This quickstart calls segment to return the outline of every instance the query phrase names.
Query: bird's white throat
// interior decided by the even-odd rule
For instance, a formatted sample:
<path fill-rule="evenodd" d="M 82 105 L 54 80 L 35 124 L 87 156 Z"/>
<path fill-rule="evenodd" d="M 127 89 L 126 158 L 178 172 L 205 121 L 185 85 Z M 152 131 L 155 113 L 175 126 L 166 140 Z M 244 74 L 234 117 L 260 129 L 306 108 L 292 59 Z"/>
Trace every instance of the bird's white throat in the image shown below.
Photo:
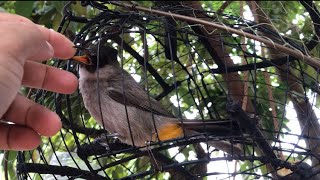
<path fill-rule="evenodd" d="M 81 66 L 79 68 L 79 80 L 90 80 L 105 79 L 109 79 L 115 70 L 116 70 L 114 66 L 107 65 L 101 68 L 92 73 L 88 71 L 85 67 Z"/>

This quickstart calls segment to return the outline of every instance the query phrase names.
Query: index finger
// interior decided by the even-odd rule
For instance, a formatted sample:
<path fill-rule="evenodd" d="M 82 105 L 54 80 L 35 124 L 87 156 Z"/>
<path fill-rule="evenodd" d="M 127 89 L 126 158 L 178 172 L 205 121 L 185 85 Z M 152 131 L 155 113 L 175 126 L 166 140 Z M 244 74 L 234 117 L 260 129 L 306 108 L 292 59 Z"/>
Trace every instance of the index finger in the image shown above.
<path fill-rule="evenodd" d="M 76 49 L 72 47 L 75 45 L 67 38 L 63 35 L 53 30 L 50 30 L 40 25 L 35 24 L 30 20 L 24 17 L 18 15 L 6 13 L 0 13 L 0 22 L 18 22 L 31 24 L 36 25 L 36 26 L 40 31 L 46 40 L 50 43 L 54 50 L 54 57 L 65 59 L 71 58 L 76 53 Z"/>
<path fill-rule="evenodd" d="M 63 59 L 68 59 L 74 56 L 76 52 L 76 49 L 72 47 L 75 45 L 67 38 L 63 35 L 59 33 L 54 31 L 55 30 L 50 30 L 42 26 L 38 25 L 37 25 L 39 30 L 40 30 L 44 37 L 52 46 L 54 50 L 54 57 L 60 58 Z"/>
<path fill-rule="evenodd" d="M 26 18 L 22 16 L 8 13 L 2 12 L 0 14 L 0 21 L 3 22 L 20 22 L 34 24 L 32 21 L 27 18 Z"/>

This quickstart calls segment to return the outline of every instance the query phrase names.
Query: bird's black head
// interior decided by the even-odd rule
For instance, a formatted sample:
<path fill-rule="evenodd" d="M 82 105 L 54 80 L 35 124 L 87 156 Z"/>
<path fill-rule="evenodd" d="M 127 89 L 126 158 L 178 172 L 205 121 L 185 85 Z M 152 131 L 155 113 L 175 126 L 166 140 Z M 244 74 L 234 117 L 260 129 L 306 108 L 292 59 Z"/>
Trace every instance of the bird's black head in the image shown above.
<path fill-rule="evenodd" d="M 81 66 L 85 67 L 89 72 L 95 72 L 97 68 L 102 68 L 106 65 L 118 65 L 117 57 L 118 51 L 108 46 L 100 46 L 99 50 L 98 51 L 98 46 L 94 46 L 89 48 L 85 48 L 77 47 L 85 54 L 82 56 L 74 56 L 72 59 L 76 61 L 81 62 L 80 65 Z"/>

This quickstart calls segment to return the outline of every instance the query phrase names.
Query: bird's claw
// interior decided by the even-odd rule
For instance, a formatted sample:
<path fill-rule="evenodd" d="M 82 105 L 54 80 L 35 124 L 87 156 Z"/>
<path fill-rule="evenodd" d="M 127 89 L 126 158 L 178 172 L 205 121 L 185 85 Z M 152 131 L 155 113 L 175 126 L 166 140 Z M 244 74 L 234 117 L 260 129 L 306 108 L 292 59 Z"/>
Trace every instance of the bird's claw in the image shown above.
<path fill-rule="evenodd" d="M 106 148 L 107 151 L 110 151 L 110 148 L 108 139 L 113 138 L 118 138 L 119 136 L 119 134 L 117 133 L 114 133 L 110 134 L 102 134 L 98 137 L 94 139 L 93 143 L 97 143 Z"/>

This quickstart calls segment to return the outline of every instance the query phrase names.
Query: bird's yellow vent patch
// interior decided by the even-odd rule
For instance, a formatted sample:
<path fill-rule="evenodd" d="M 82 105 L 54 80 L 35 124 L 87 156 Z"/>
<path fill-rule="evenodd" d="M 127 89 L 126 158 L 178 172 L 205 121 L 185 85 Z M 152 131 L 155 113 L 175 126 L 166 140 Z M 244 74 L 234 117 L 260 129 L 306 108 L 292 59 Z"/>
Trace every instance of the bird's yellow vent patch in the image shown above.
<path fill-rule="evenodd" d="M 183 130 L 180 125 L 172 123 L 170 123 L 163 126 L 159 129 L 158 130 L 158 136 L 159 140 L 163 141 L 180 137 L 183 135 Z M 157 139 L 157 135 L 155 134 L 153 138 L 153 139 Z"/>

